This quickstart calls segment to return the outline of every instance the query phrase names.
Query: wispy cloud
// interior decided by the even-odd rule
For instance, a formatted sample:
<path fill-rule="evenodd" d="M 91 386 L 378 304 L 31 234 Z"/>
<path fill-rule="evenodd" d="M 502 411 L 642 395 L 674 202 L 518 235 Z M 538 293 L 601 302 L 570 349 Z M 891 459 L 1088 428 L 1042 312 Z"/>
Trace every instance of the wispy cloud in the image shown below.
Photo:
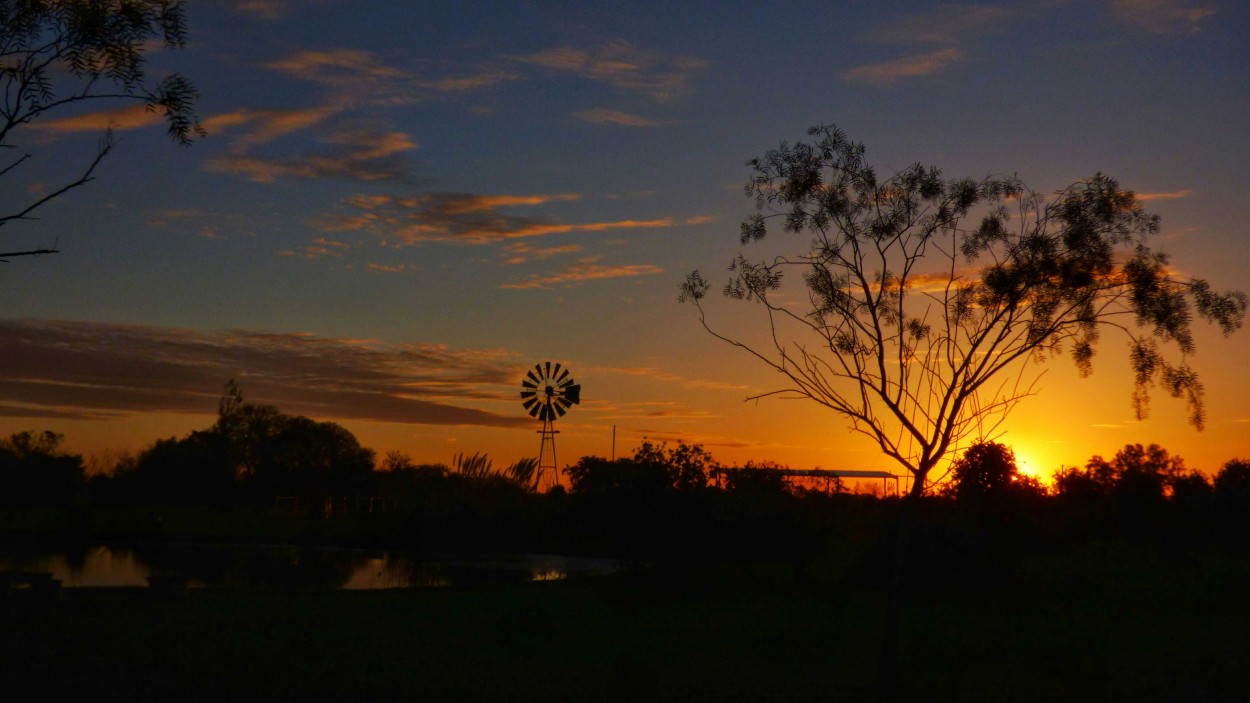
<path fill-rule="evenodd" d="M 532 54 L 514 57 L 519 62 L 608 84 L 620 89 L 644 95 L 656 100 L 668 100 L 676 98 L 688 92 L 695 78 L 709 66 L 708 62 L 697 58 L 641 49 L 625 41 L 617 41 L 591 48 L 560 47 Z"/>
<path fill-rule="evenodd" d="M 589 369 L 599 374 L 615 374 L 643 378 L 671 385 L 676 384 L 685 388 L 721 390 L 744 390 L 749 388 L 745 385 L 699 379 L 692 379 L 669 372 L 645 366 L 600 366 Z"/>
<path fill-rule="evenodd" d="M 378 237 L 386 246 L 413 245 L 425 242 L 446 242 L 472 244 L 485 244 L 554 234 L 671 227 L 672 219 L 562 223 L 548 217 L 514 215 L 501 212 L 503 208 L 540 205 L 580 198 L 575 194 L 518 195 L 480 195 L 464 193 L 429 193 L 410 197 L 379 195 L 365 195 L 348 198 L 343 203 L 361 212 L 350 215 L 324 215 L 319 223 L 327 232 L 360 231 Z"/>
<path fill-rule="evenodd" d="M 1136 193 L 1136 197 L 1142 201 L 1167 200 L 1186 198 L 1193 194 L 1191 190 L 1186 189 L 1177 191 L 1160 193 Z"/>
<path fill-rule="evenodd" d="M 871 39 L 879 44 L 902 46 L 931 46 L 948 47 L 961 45 L 970 37 L 996 31 L 1010 18 L 1010 12 L 1006 8 L 942 3 L 940 7 L 931 10 L 905 15 L 878 28 L 871 33 Z"/>
<path fill-rule="evenodd" d="M 287 178 L 309 179 L 338 178 L 370 182 L 408 179 L 407 153 L 419 146 L 408 133 L 390 128 L 377 121 L 381 110 L 482 89 L 522 77 L 514 71 L 494 65 L 450 65 L 420 64 L 432 75 L 390 64 L 376 53 L 357 49 L 300 50 L 262 64 L 261 68 L 322 88 L 320 99 L 315 105 L 277 109 L 242 108 L 205 119 L 202 124 L 210 134 L 226 134 L 230 139 L 228 153 L 209 160 L 205 167 L 212 171 L 238 174 L 252 181 L 268 183 Z M 268 152 L 266 146 L 285 138 L 280 154 Z M 366 122 L 361 117 L 367 110 L 371 116 Z"/>
<path fill-rule="evenodd" d="M 221 227 L 228 225 L 232 235 L 255 233 L 249 229 L 248 217 L 244 214 L 192 209 L 167 209 L 152 212 L 147 217 L 146 223 L 149 227 L 174 229 L 194 233 L 200 236 L 210 238 L 221 238 Z"/>
<path fill-rule="evenodd" d="M 775 443 L 746 441 L 736 438 L 713 436 L 698 433 L 667 430 L 660 430 L 641 428 L 636 428 L 633 432 L 652 442 L 699 444 L 707 448 L 746 449 L 761 449 L 778 447 Z"/>
<path fill-rule="evenodd" d="M 884 62 L 861 66 L 847 70 L 842 74 L 845 79 L 853 81 L 883 84 L 893 83 L 902 79 L 935 74 L 963 58 L 963 51 L 953 48 L 946 48 L 925 53 L 906 56 Z"/>
<path fill-rule="evenodd" d="M 231 131 L 242 131 L 243 135 L 232 137 L 231 146 L 233 151 L 241 152 L 253 147 L 269 143 L 284 136 L 314 127 L 328 120 L 340 111 L 328 105 L 306 108 L 256 110 L 245 108 L 212 116 L 204 120 L 202 125 L 210 135 Z"/>
<path fill-rule="evenodd" d="M 1160 235 L 1160 239 L 1164 241 L 1176 241 L 1197 233 L 1201 231 L 1198 227 L 1180 227 L 1178 228 L 1168 228 Z"/>
<path fill-rule="evenodd" d="M 85 132 L 102 132 L 108 129 L 124 131 L 159 125 L 164 122 L 164 116 L 158 111 L 148 109 L 144 104 L 136 104 L 124 108 L 106 111 L 101 111 L 51 120 L 38 121 L 31 124 L 29 129 L 47 134 L 61 134 Z"/>
<path fill-rule="evenodd" d="M 1111 0 L 1111 8 L 1123 20 L 1157 34 L 1176 33 L 1195 33 L 1201 30 L 1199 25 L 1203 20 L 1216 14 L 1217 10 L 1211 7 L 1209 3 L 1196 3 L 1189 0 Z"/>
<path fill-rule="evenodd" d="M 374 52 L 342 48 L 323 50 L 303 50 L 263 64 L 264 68 L 294 76 L 310 82 L 337 87 L 382 80 L 383 81 L 405 77 L 406 72 L 396 67 L 387 66 Z"/>
<path fill-rule="evenodd" d="M 351 107 L 366 105 L 387 107 L 439 99 L 458 94 L 487 89 L 506 82 L 523 79 L 521 74 L 502 65 L 490 62 L 463 64 L 444 62 L 417 62 L 417 68 L 402 68 L 386 63 L 376 52 L 338 47 L 337 49 L 299 51 L 263 64 L 264 68 L 326 88 L 328 97 L 333 104 Z"/>
<path fill-rule="evenodd" d="M 293 250 L 284 250 L 279 252 L 280 255 L 312 259 L 328 257 L 341 257 L 344 252 L 350 249 L 350 245 L 346 243 L 319 237 L 312 244 Z"/>
<path fill-rule="evenodd" d="M 383 273 L 400 273 L 411 270 L 412 266 L 407 264 L 391 265 L 385 265 L 371 262 L 366 265 L 366 270 Z"/>
<path fill-rule="evenodd" d="M 583 251 L 583 246 L 576 244 L 571 244 L 551 246 L 539 246 L 527 241 L 515 241 L 503 247 L 505 257 L 504 262 L 509 265 L 517 265 L 536 260 L 544 260 L 558 256 L 577 253 Z"/>
<path fill-rule="evenodd" d="M 234 6 L 230 9 L 235 13 L 251 16 L 258 19 L 273 21 L 284 17 L 294 3 L 289 0 L 225 0 L 224 4 Z"/>
<path fill-rule="evenodd" d="M 326 135 L 320 140 L 324 145 L 322 151 L 287 157 L 269 157 L 252 153 L 246 148 L 211 159 L 205 165 L 210 171 L 241 174 L 254 182 L 270 183 L 286 177 L 312 179 L 332 177 L 366 182 L 404 179 L 409 169 L 403 155 L 419 146 L 404 132 L 384 132 L 363 128 L 354 130 L 341 130 Z"/>
<path fill-rule="evenodd" d="M 440 345 L 388 345 L 367 341 L 318 337 L 313 335 L 251 331 L 208 331 L 146 326 L 39 320 L 0 320 L 0 355 L 6 360 L 0 371 L 0 394 L 6 399 L 0 414 L 28 417 L 68 417 L 88 419 L 145 412 L 212 414 L 225 380 L 238 379 L 249 401 L 273 404 L 283 410 L 319 418 L 368 420 L 417 424 L 529 427 L 531 419 L 492 412 L 479 406 L 512 401 L 513 382 L 518 375 L 512 354 L 497 350 L 456 350 Z"/>
<path fill-rule="evenodd" d="M 561 271 L 545 274 L 535 274 L 522 281 L 501 284 L 500 289 L 542 289 L 558 287 L 567 287 L 591 281 L 618 278 L 626 278 L 663 273 L 665 269 L 652 265 L 603 265 L 599 263 L 602 258 L 597 256 L 583 259 Z"/>
<path fill-rule="evenodd" d="M 11 417 L 37 419 L 76 420 L 105 420 L 123 417 L 128 413 L 77 409 L 65 411 L 35 406 L 11 405 L 0 405 L 0 417 Z"/>
<path fill-rule="evenodd" d="M 634 127 L 647 127 L 654 126 L 660 123 L 648 118 L 608 108 L 595 108 L 574 113 L 574 117 L 587 122 L 598 124 L 607 124 Z"/>
<path fill-rule="evenodd" d="M 985 35 L 999 31 L 1018 13 L 1015 8 L 965 4 L 943 4 L 940 8 L 898 16 L 872 31 L 868 38 L 871 43 L 907 49 L 906 53 L 893 59 L 852 67 L 841 74 L 844 80 L 887 85 L 908 79 L 937 74 L 965 60 L 970 46 Z"/>
<path fill-rule="evenodd" d="M 234 14 L 245 15 L 262 21 L 274 21 L 284 19 L 298 9 L 305 9 L 330 4 L 336 0 L 216 0 L 220 4 L 224 5 Z"/>
<path fill-rule="evenodd" d="M 673 420 L 704 419 L 717 417 L 714 413 L 690 408 L 681 403 L 673 401 L 645 401 L 641 402 L 601 402 L 587 403 L 586 409 L 594 413 L 600 420 L 633 421 L 652 419 L 668 419 Z"/>

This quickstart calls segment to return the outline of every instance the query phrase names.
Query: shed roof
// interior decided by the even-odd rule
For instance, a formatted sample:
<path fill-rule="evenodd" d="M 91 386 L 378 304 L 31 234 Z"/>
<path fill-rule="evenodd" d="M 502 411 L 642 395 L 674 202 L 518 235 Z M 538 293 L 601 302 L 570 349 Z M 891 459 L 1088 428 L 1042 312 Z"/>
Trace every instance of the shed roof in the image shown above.
<path fill-rule="evenodd" d="M 775 472 L 783 476 L 800 477 L 860 478 L 889 479 L 900 479 L 904 477 L 881 470 L 852 470 L 830 469 L 763 469 L 771 472 Z M 730 472 L 739 471 L 744 469 L 736 468 L 722 468 L 714 470 L 718 472 Z"/>

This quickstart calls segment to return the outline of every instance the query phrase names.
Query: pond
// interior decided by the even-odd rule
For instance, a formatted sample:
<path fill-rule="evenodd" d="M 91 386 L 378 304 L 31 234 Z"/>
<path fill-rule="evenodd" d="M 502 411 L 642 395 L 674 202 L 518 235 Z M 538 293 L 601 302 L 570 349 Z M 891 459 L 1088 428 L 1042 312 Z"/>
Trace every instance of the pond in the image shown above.
<path fill-rule="evenodd" d="M 453 556 L 432 558 L 397 551 L 306 547 L 282 545 L 241 545 L 206 543 L 138 543 L 126 545 L 96 545 L 73 547 L 0 541 L 0 570 L 51 572 L 64 588 L 95 587 L 147 587 L 149 576 L 176 576 L 186 578 L 190 587 L 247 590 L 355 590 L 463 586 L 550 581 L 610 574 L 620 569 L 615 560 L 538 554 Z"/>

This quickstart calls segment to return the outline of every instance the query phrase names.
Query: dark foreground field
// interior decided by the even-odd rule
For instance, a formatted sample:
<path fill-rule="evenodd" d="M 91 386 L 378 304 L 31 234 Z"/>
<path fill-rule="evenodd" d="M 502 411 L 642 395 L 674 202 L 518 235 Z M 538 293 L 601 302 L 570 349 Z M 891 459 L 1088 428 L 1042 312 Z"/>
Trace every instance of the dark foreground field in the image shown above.
<path fill-rule="evenodd" d="M 412 700 L 872 700 L 885 603 L 882 591 L 802 574 L 791 565 L 723 564 L 682 572 L 646 570 L 593 580 L 484 588 L 287 594 L 193 591 L 182 602 L 156 603 L 141 589 L 67 589 L 57 604 L 37 605 L 10 594 L 0 628 L 0 665 L 8 691 L 36 693 L 49 701 L 67 693 L 101 700 L 271 699 Z M 901 658 L 888 667 L 906 700 L 1023 701 L 1086 700 L 1245 700 L 1250 659 L 1250 614 L 1242 565 L 1208 555 L 1179 569 L 1145 556 L 1095 550 L 1021 568 L 1013 580 L 990 589 L 945 587 L 916 600 L 902 612 Z"/>

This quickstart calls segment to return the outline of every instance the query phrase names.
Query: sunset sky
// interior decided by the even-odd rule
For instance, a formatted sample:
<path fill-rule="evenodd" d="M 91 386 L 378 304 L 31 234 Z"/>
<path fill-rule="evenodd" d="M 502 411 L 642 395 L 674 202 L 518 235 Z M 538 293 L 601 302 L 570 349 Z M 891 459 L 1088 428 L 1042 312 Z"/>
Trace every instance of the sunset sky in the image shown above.
<path fill-rule="evenodd" d="M 560 464 L 593 453 L 629 452 L 643 439 L 700 442 L 726 464 L 768 459 L 799 468 L 898 470 L 870 441 L 848 432 L 846 421 L 808 401 L 743 398 L 778 388 L 781 378 L 700 329 L 694 308 L 677 303 L 678 284 L 694 268 L 720 287 L 752 201 L 743 195 L 748 160 L 818 124 L 834 123 L 868 148 L 868 159 L 885 173 L 919 162 L 939 166 L 948 177 L 1014 174 L 1044 193 L 1100 171 L 1116 178 L 1163 218 L 1158 246 L 1181 274 L 1206 276 L 1217 289 L 1250 289 L 1250 41 L 1250 5 L 1239 0 L 1041 0 L 1014 2 L 774 2 L 538 3 L 309 0 L 193 0 L 188 3 L 189 45 L 184 51 L 150 53 L 152 75 L 178 70 L 196 83 L 205 138 L 184 149 L 168 141 L 158 117 L 121 103 L 50 115 L 13 135 L 34 158 L 4 176 L 3 211 L 76 177 L 108 125 L 121 140 L 94 182 L 0 232 L 2 251 L 57 245 L 61 254 L 0 264 L 0 433 L 47 428 L 66 434 L 68 449 L 89 454 L 130 450 L 211 424 L 223 383 L 237 378 L 247 400 L 343 424 L 379 454 L 400 449 L 419 461 L 449 462 L 455 452 L 488 452 L 499 464 L 538 454 L 539 436 L 517 397 L 525 367 L 550 359 L 567 365 L 583 388 L 583 403 L 557 424 Z M 1081 380 L 1063 356 L 1044 367 L 1038 394 L 1016 409 L 1002 438 L 1037 475 L 1132 444 L 1157 442 L 1209 474 L 1233 457 L 1250 457 L 1250 330 L 1229 337 L 1201 326 L 1194 365 L 1206 383 L 1209 418 L 1204 433 L 1187 426 L 1185 405 L 1156 391 L 1147 421 L 1134 420 L 1125 339 L 1105 334 L 1091 378 Z M 749 306 L 715 299 L 711 317 L 750 331 Z"/>

